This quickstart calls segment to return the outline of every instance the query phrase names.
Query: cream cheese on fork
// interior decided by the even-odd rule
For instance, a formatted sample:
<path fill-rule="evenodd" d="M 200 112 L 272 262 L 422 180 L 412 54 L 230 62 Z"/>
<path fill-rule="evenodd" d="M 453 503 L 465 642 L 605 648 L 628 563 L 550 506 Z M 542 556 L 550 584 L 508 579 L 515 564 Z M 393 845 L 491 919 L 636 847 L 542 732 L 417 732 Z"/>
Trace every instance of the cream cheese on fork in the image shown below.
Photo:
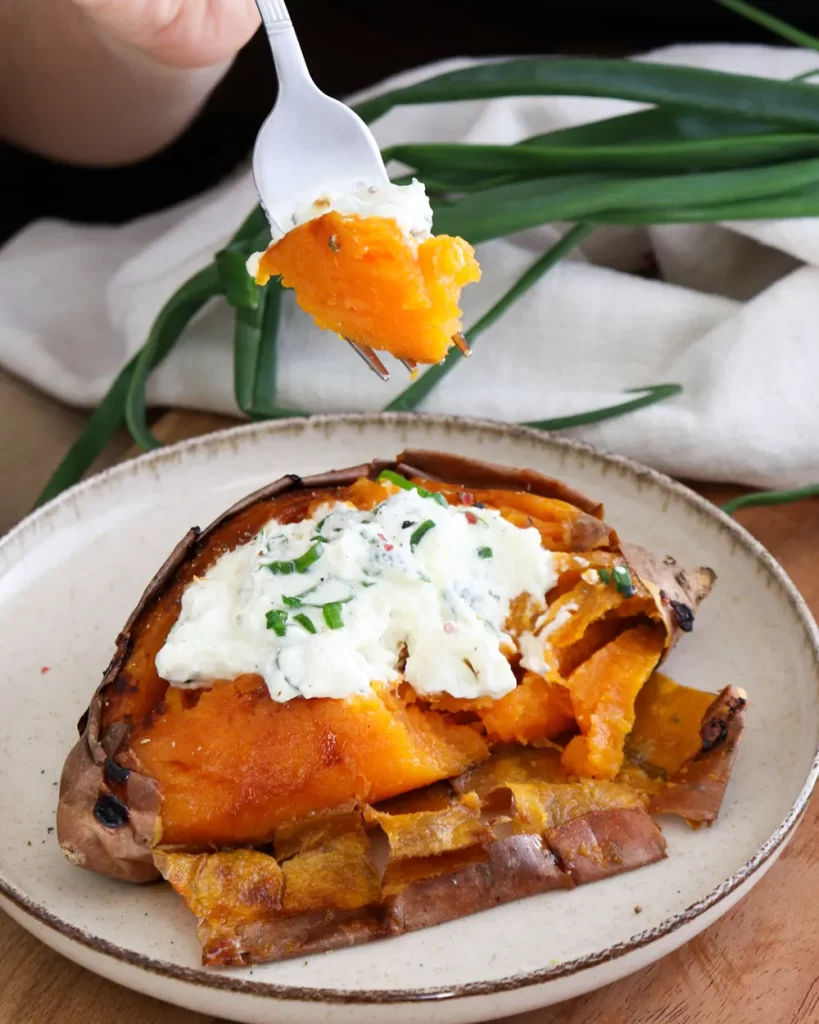
<path fill-rule="evenodd" d="M 249 673 L 262 675 L 273 699 L 283 703 L 297 696 L 339 698 L 368 693 L 373 682 L 396 683 L 403 662 L 403 676 L 421 696 L 446 693 L 459 698 L 500 697 L 515 688 L 516 681 L 506 655 L 515 650 L 515 641 L 503 631 L 513 597 L 530 592 L 539 602 L 557 581 L 553 555 L 542 547 L 539 532 L 514 526 L 493 509 L 445 505 L 413 488 L 398 491 L 372 510 L 362 511 L 340 501 L 323 505 L 308 519 L 293 524 L 268 523 L 252 541 L 220 557 L 204 576 L 189 584 L 182 597 L 180 614 L 156 660 L 158 675 L 176 685 L 203 685 Z"/>
<path fill-rule="evenodd" d="M 331 191 L 306 201 L 298 205 L 293 215 L 290 230 L 333 211 L 343 215 L 385 218 L 395 221 L 409 241 L 416 244 L 428 239 L 431 235 L 433 214 L 424 186 L 420 181 L 415 179 L 408 185 L 387 184 L 366 186 L 347 193 Z M 251 254 L 247 261 L 247 272 L 255 279 L 263 252 Z"/>

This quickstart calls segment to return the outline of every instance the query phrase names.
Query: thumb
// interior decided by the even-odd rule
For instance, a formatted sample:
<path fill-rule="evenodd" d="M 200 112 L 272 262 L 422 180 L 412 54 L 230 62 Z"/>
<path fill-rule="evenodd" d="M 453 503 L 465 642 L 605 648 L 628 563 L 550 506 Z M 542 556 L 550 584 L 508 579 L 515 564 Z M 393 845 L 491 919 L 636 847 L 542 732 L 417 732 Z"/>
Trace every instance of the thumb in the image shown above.
<path fill-rule="evenodd" d="M 231 59 L 256 31 L 260 20 L 254 0 L 71 0 L 75 5 L 83 10 L 100 31 L 119 42 L 123 42 L 165 64 L 181 67 L 206 67 Z"/>

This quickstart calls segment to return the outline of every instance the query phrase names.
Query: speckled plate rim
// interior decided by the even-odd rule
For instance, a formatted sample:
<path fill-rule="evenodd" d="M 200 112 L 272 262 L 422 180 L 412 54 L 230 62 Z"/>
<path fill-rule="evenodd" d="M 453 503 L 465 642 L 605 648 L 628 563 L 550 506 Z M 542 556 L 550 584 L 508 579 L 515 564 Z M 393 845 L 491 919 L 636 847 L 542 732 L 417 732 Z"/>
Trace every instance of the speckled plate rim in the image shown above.
<path fill-rule="evenodd" d="M 237 978 L 202 969 L 188 968 L 140 954 L 102 939 L 63 920 L 27 896 L 0 873 L 0 894 L 22 911 L 67 938 L 106 956 L 161 976 L 207 988 L 284 1001 L 338 1004 L 388 1004 L 461 999 L 517 990 L 563 978 L 623 957 L 674 933 L 719 903 L 744 884 L 776 854 L 796 829 L 819 779 L 819 748 L 803 784 L 785 819 L 746 863 L 705 896 L 652 929 L 639 933 L 628 940 L 562 964 L 490 981 L 416 989 L 350 990 L 281 985 Z M 109 482 L 150 464 L 158 467 L 195 448 L 228 446 L 244 436 L 347 426 L 373 427 L 382 424 L 408 427 L 421 422 L 444 428 L 453 425 L 480 433 L 524 438 L 553 449 L 575 452 L 649 482 L 688 504 L 696 513 L 711 520 L 758 561 L 777 585 L 804 629 L 819 680 L 819 628 L 798 590 L 778 562 L 750 533 L 707 500 L 679 482 L 626 457 L 604 452 L 584 443 L 538 430 L 495 421 L 442 415 L 407 413 L 348 413 L 242 425 L 207 434 L 164 447 L 115 466 L 71 488 L 24 519 L 0 541 L 0 553 L 31 527 L 48 521 L 65 503 L 108 486 Z"/>

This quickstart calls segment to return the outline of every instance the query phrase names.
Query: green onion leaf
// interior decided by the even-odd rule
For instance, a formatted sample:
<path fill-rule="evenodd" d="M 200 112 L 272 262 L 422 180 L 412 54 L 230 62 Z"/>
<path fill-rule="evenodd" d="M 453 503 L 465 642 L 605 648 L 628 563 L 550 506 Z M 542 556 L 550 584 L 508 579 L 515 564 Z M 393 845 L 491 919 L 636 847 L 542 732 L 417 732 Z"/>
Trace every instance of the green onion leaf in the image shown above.
<path fill-rule="evenodd" d="M 222 290 L 228 303 L 235 308 L 254 309 L 258 307 L 262 290 L 248 273 L 246 265 L 247 255 L 240 246 L 230 246 L 214 254 L 215 262 Z"/>
<path fill-rule="evenodd" d="M 267 248 L 270 237 L 270 230 L 266 215 L 260 205 L 257 205 L 243 222 L 230 240 L 230 245 L 245 243 L 248 253 Z"/>
<path fill-rule="evenodd" d="M 342 610 L 342 605 L 338 602 L 334 602 L 323 606 L 322 611 L 325 622 L 330 629 L 338 629 L 343 627 Z"/>
<path fill-rule="evenodd" d="M 616 589 L 625 599 L 634 596 L 635 590 L 628 568 L 622 565 L 618 565 L 612 568 L 611 575 Z"/>
<path fill-rule="evenodd" d="M 648 143 L 631 140 L 623 144 L 579 146 L 535 145 L 528 141 L 517 145 L 452 143 L 410 144 L 395 147 L 395 158 L 414 168 L 418 177 L 438 192 L 474 192 L 509 183 L 516 178 L 538 178 L 552 174 L 601 171 L 684 172 L 746 167 L 816 154 L 819 149 L 819 135 L 812 132 L 749 132 L 746 127 L 745 134 L 736 136 Z M 486 171 L 476 177 L 476 166 Z"/>
<path fill-rule="evenodd" d="M 35 508 L 52 499 L 77 482 L 101 453 L 124 421 L 124 405 L 136 362 L 135 356 L 120 372 L 104 397 L 86 423 L 77 439 L 49 479 L 36 501 Z"/>
<path fill-rule="evenodd" d="M 819 110 L 813 88 L 802 84 L 690 67 L 617 59 L 573 58 L 524 58 L 482 64 L 438 75 L 413 85 L 388 92 L 357 105 L 356 112 L 366 121 L 371 122 L 397 106 L 517 96 L 586 96 L 618 98 L 667 107 L 685 108 L 814 129 L 819 128 Z"/>
<path fill-rule="evenodd" d="M 302 602 L 299 597 L 291 596 L 282 596 L 282 602 L 286 605 L 290 607 L 302 607 Z"/>
<path fill-rule="evenodd" d="M 724 503 L 721 507 L 726 514 L 730 515 L 739 509 L 749 507 L 783 504 L 819 496 L 819 484 L 812 484 L 801 488 L 784 490 L 761 491 L 741 496 Z"/>
<path fill-rule="evenodd" d="M 484 559 L 488 559 L 493 557 L 493 552 L 491 548 L 485 546 L 477 549 L 477 553 L 479 558 Z"/>
<path fill-rule="evenodd" d="M 267 563 L 266 567 L 273 573 L 279 575 L 288 575 L 296 573 L 305 573 L 321 556 L 323 552 L 323 546 L 321 542 L 317 542 L 303 554 L 294 560 L 284 560 Z"/>
<path fill-rule="evenodd" d="M 275 610 L 276 609 L 266 612 L 266 622 L 267 628 L 273 630 L 278 637 L 284 637 L 286 630 L 286 622 L 288 615 L 287 611 Z"/>
<path fill-rule="evenodd" d="M 792 26 L 786 22 L 742 0 L 716 0 L 716 2 L 767 29 L 773 33 L 800 47 L 819 49 L 819 39 Z"/>
<path fill-rule="evenodd" d="M 627 413 L 668 399 L 682 393 L 683 389 L 680 384 L 661 384 L 626 390 L 625 394 L 638 393 L 640 397 L 628 400 L 617 405 L 604 407 L 586 412 L 543 420 L 525 422 L 521 425 L 548 431 L 556 431 L 603 421 L 609 419 L 618 417 Z"/>
<path fill-rule="evenodd" d="M 601 582 L 605 584 L 608 584 L 612 582 L 612 578 L 611 574 L 609 570 L 605 568 L 598 569 L 598 575 Z"/>
<path fill-rule="evenodd" d="M 592 221 L 605 211 L 625 207 L 636 207 L 648 213 L 652 210 L 748 201 L 779 196 L 791 190 L 819 186 L 819 160 L 815 157 L 770 165 L 704 172 L 649 176 L 618 173 L 579 173 L 525 180 L 467 195 L 454 202 L 436 201 L 433 205 L 436 229 L 440 234 L 461 235 L 475 244 L 555 221 Z"/>
<path fill-rule="evenodd" d="M 414 551 L 422 539 L 429 531 L 435 527 L 435 522 L 431 520 L 426 520 L 413 532 L 410 538 L 410 545 L 411 551 Z"/>
<path fill-rule="evenodd" d="M 294 621 L 298 622 L 309 634 L 316 634 L 317 631 L 315 626 L 311 619 L 305 613 L 300 613 L 295 615 L 294 616 Z"/>
<path fill-rule="evenodd" d="M 146 385 L 151 372 L 169 353 L 194 315 L 213 297 L 219 293 L 219 277 L 215 265 L 211 264 L 193 276 L 170 297 L 155 319 L 146 342 L 136 359 L 129 384 L 125 405 L 125 418 L 132 437 L 143 449 L 148 450 L 159 447 L 160 443 L 148 429 L 145 401 Z"/>

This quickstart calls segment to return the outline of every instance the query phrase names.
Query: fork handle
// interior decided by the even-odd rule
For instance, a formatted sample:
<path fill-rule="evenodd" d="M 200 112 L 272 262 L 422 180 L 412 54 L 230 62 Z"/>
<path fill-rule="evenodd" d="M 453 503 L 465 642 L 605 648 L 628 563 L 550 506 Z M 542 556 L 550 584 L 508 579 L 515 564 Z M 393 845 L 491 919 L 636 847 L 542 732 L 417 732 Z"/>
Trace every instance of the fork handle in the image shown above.
<path fill-rule="evenodd" d="M 269 42 L 277 73 L 280 93 L 286 91 L 289 87 L 313 83 L 284 0 L 255 0 L 257 4 Z"/>
<path fill-rule="evenodd" d="M 258 8 L 268 35 L 272 33 L 286 30 L 292 23 L 284 0 L 256 0 Z"/>

